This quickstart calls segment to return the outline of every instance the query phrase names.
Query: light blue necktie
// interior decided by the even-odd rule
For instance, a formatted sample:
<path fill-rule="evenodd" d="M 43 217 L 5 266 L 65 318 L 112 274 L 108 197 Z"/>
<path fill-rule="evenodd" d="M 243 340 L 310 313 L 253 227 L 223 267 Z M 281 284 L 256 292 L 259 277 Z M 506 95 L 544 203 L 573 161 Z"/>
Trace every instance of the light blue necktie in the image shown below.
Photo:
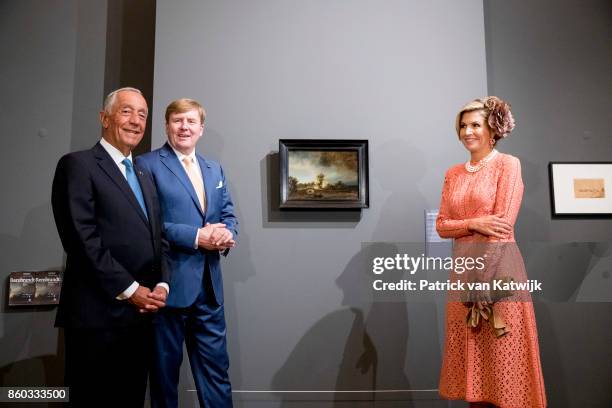
<path fill-rule="evenodd" d="M 142 191 L 135 173 L 131 160 L 126 158 L 122 162 L 126 168 L 126 176 L 128 183 L 132 190 L 145 215 L 148 220 L 147 212 Z"/>

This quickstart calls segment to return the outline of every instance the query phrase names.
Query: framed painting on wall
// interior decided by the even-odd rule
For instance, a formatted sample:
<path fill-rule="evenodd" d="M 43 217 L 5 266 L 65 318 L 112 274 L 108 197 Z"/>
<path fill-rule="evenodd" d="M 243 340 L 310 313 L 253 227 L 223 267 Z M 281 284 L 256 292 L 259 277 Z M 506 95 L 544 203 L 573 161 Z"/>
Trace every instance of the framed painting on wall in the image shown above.
<path fill-rule="evenodd" d="M 369 207 L 368 170 L 368 140 L 318 139 L 280 139 L 279 144 L 280 170 L 280 209 L 360 209 Z"/>
<path fill-rule="evenodd" d="M 550 162 L 549 171 L 552 213 L 553 217 L 612 217 L 612 162 Z"/>

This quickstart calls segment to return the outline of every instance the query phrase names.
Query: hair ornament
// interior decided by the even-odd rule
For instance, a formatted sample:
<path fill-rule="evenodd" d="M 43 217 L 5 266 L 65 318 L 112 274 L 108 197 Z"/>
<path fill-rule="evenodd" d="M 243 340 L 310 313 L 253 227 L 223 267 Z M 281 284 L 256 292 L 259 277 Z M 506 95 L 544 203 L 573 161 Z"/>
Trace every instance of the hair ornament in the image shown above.
<path fill-rule="evenodd" d="M 515 128 L 515 121 L 511 112 L 511 108 L 509 104 L 494 96 L 489 97 L 485 98 L 484 105 L 489 112 L 488 121 L 489 126 L 499 138 L 504 138 Z"/>

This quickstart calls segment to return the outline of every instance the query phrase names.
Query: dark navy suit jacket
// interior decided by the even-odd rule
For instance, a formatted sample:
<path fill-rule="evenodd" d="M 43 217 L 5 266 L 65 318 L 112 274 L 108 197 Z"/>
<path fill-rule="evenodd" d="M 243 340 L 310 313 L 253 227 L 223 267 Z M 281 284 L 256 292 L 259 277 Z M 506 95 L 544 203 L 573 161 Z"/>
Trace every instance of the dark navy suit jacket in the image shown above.
<path fill-rule="evenodd" d="M 162 230 L 159 206 L 154 186 L 150 176 L 135 168 L 147 208 L 148 218 L 144 214 L 124 176 L 105 149 L 98 143 L 92 149 L 68 154 L 61 158 L 56 169 L 52 190 L 52 204 L 56 225 L 67 257 L 60 300 L 55 326 L 81 328 L 102 328 L 119 327 L 145 323 L 151 319 L 151 314 L 140 314 L 136 307 L 123 300 L 115 299 L 135 280 L 151 289 L 159 282 L 169 282 L 168 269 L 162 264 L 162 254 L 167 246 L 162 240 Z"/>
<path fill-rule="evenodd" d="M 224 223 L 236 239 L 238 232 L 238 222 L 234 214 L 234 208 L 221 166 L 216 162 L 196 154 L 203 179 L 206 199 L 206 213 L 202 211 L 196 193 L 188 176 L 171 147 L 166 143 L 163 147 L 138 157 L 135 162 L 145 171 L 151 174 L 158 191 L 164 229 L 164 235 L 170 246 L 167 258 L 171 276 L 170 291 L 166 304 L 171 307 L 186 307 L 192 305 L 203 288 L 203 274 L 207 265 L 210 272 L 216 304 L 223 305 L 223 288 L 219 251 L 211 251 L 194 248 L 198 228 L 204 227 L 208 223 Z"/>

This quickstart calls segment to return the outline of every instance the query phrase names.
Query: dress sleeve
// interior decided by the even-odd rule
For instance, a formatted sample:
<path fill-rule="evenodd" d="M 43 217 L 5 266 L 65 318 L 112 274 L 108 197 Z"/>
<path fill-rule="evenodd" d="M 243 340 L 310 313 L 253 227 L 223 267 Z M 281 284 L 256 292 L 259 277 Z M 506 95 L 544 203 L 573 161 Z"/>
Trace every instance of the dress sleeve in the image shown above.
<path fill-rule="evenodd" d="M 521 204 L 523 192 L 524 188 L 521 175 L 521 167 L 519 159 L 512 156 L 508 156 L 503 165 L 501 173 L 497 183 L 497 187 L 496 198 L 494 208 L 494 214 L 502 218 L 512 226 L 515 224 Z"/>
<path fill-rule="evenodd" d="M 493 214 L 499 216 L 513 227 L 516 221 L 521 204 L 523 192 L 524 188 L 521 175 L 521 166 L 518 158 L 511 156 L 506 156 L 497 183 L 496 197 L 493 210 Z M 520 280 L 520 276 L 513 276 L 513 271 L 516 271 L 515 265 L 523 264 L 517 262 L 516 253 L 520 258 L 520 252 L 512 250 L 516 245 L 512 239 L 501 239 L 492 237 L 488 237 L 488 244 L 484 247 L 487 260 L 487 267 L 482 275 L 482 281 L 489 282 L 495 279 L 503 279 L 512 278 L 516 280 Z"/>
<path fill-rule="evenodd" d="M 451 218 L 449 209 L 450 203 L 450 198 L 452 194 L 450 190 L 450 176 L 451 170 L 449 170 L 445 176 L 439 212 L 436 222 L 436 229 L 441 238 L 457 238 L 473 234 L 468 230 L 468 219 L 455 219 Z"/>

